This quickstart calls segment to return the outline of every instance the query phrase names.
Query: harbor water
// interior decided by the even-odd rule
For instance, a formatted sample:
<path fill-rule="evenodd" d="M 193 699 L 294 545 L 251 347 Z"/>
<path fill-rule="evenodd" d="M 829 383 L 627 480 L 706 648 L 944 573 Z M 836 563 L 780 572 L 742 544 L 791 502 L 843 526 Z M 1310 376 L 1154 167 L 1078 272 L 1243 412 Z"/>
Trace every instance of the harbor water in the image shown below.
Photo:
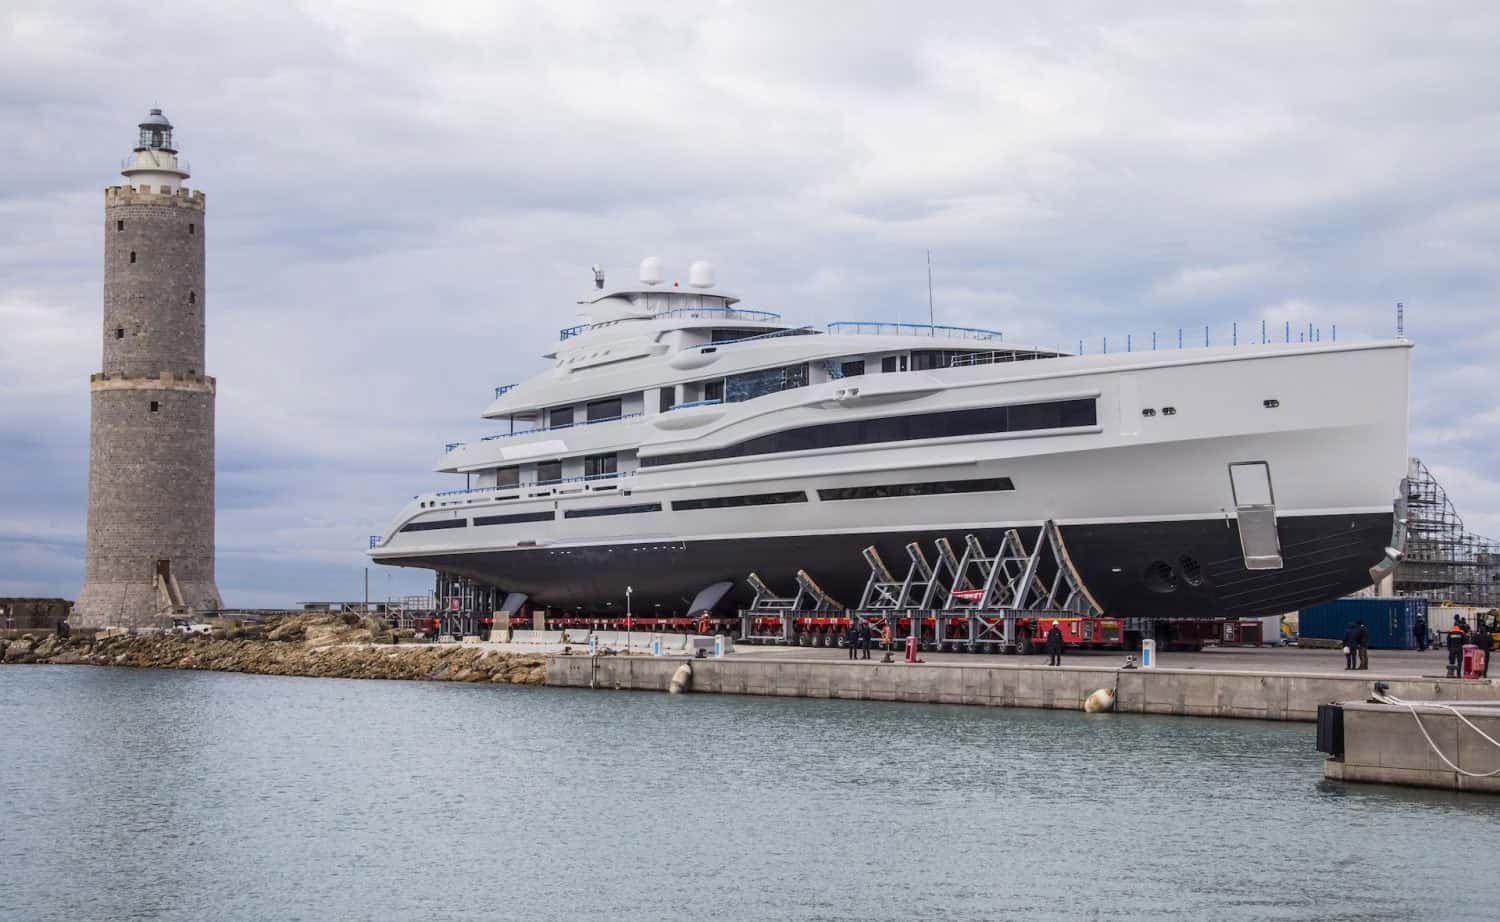
<path fill-rule="evenodd" d="M 722 919 L 1253 919 L 1494 920 L 1500 913 L 1492 846 L 1500 837 L 1500 798 L 1324 782 L 1311 725 L 868 702 L 317 679 L 88 667 L 5 666 L 0 675 L 0 919 Z"/>

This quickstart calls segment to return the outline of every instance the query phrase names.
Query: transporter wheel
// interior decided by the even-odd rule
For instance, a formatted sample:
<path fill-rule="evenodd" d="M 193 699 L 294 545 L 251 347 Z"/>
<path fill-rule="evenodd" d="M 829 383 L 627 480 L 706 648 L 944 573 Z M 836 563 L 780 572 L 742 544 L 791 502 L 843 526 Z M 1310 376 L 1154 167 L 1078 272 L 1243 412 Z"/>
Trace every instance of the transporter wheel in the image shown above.
<path fill-rule="evenodd" d="M 1035 643 L 1029 631 L 1021 633 L 1018 639 L 1018 650 L 1021 655 L 1032 655 L 1035 651 Z"/>

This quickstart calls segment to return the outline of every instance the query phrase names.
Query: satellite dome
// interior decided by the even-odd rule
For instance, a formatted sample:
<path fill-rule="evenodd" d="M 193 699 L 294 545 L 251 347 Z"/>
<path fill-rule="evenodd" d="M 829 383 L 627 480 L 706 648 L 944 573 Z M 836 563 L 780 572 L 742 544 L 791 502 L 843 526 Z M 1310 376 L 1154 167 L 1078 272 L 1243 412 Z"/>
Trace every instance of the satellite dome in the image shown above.
<path fill-rule="evenodd" d="M 689 286 L 697 288 L 710 288 L 715 284 L 713 266 L 707 261 L 699 260 L 691 264 L 689 271 Z"/>
<path fill-rule="evenodd" d="M 662 282 L 663 278 L 661 260 L 656 257 L 647 257 L 640 262 L 640 280 L 644 285 L 653 286 Z"/>

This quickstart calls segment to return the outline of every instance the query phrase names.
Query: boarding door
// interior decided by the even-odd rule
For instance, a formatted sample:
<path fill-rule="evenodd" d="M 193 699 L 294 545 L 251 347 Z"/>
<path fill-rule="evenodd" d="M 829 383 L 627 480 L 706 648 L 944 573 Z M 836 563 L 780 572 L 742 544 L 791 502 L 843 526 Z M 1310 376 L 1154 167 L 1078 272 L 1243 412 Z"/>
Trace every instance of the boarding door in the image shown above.
<path fill-rule="evenodd" d="M 1245 566 L 1251 570 L 1279 569 L 1283 567 L 1276 521 L 1276 507 L 1268 462 L 1256 461 L 1229 464 L 1229 472 Z"/>

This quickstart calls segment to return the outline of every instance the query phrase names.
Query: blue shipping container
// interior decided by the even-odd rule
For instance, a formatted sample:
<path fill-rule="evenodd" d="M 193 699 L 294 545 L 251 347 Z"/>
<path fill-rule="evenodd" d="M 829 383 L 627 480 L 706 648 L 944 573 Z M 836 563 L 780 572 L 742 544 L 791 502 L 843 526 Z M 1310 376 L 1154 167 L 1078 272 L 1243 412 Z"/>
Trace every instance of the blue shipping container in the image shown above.
<path fill-rule="evenodd" d="M 1342 640 L 1346 626 L 1362 620 L 1367 629 L 1370 649 L 1416 649 L 1414 630 L 1417 617 L 1427 615 L 1427 600 L 1414 598 L 1355 597 L 1339 599 L 1300 609 L 1298 636 Z"/>

